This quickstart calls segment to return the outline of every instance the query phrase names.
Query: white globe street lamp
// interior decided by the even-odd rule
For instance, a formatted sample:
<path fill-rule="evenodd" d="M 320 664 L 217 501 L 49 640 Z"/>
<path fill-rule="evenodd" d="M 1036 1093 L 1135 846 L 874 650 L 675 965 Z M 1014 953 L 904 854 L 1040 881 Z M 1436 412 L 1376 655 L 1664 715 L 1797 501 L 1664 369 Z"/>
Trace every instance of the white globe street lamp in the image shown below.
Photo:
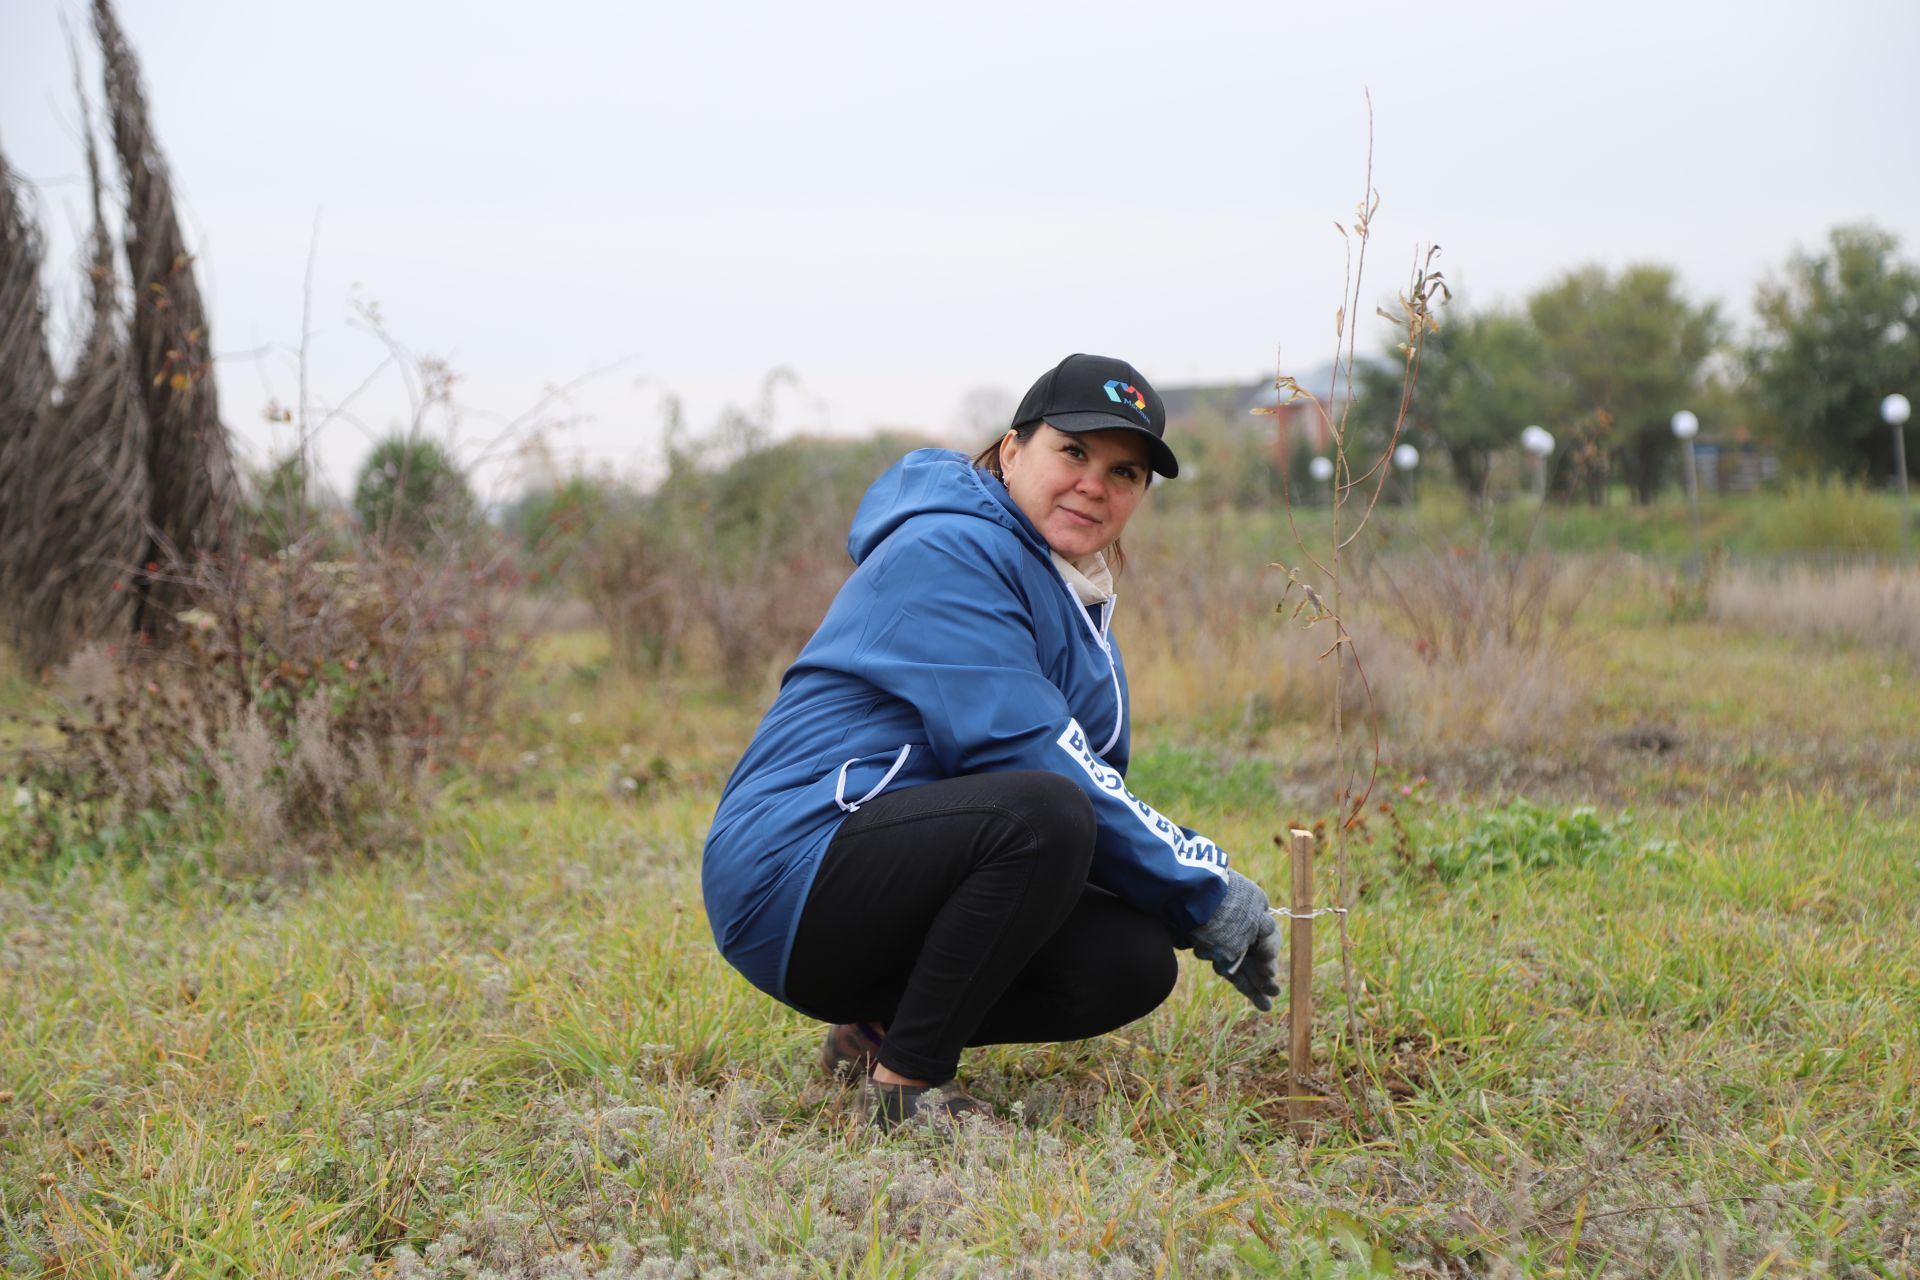
<path fill-rule="evenodd" d="M 1308 473 L 1314 482 L 1323 484 L 1332 480 L 1335 472 L 1335 465 L 1328 457 L 1317 455 L 1311 458 L 1308 465 Z M 1330 505 L 1334 502 L 1335 496 L 1330 487 L 1328 498 Z"/>
<path fill-rule="evenodd" d="M 1521 446 L 1533 459 L 1534 482 L 1537 500 L 1544 505 L 1546 494 L 1546 459 L 1553 451 L 1555 444 L 1552 434 L 1538 425 L 1528 425 L 1521 433 Z"/>
<path fill-rule="evenodd" d="M 1411 506 L 1417 502 L 1416 478 L 1413 473 L 1419 462 L 1419 450 L 1410 443 L 1403 442 L 1397 445 L 1392 452 L 1391 459 L 1393 466 L 1402 473 L 1404 479 L 1406 500 Z"/>
<path fill-rule="evenodd" d="M 1910 416 L 1911 406 L 1906 396 L 1896 393 L 1886 396 L 1881 403 L 1880 410 L 1883 420 L 1894 430 L 1894 456 L 1897 484 L 1902 497 L 1903 509 L 1903 543 L 1912 524 L 1911 499 L 1907 475 L 1904 445 L 1904 426 Z"/>
<path fill-rule="evenodd" d="M 1699 430 L 1699 419 L 1693 412 L 1683 409 L 1673 415 L 1670 422 L 1671 430 L 1681 443 L 1687 496 L 1692 527 L 1696 565 L 1703 564 L 1704 553 L 1699 511 L 1697 479 L 1697 465 L 1693 441 Z"/>
<path fill-rule="evenodd" d="M 1691 411 L 1683 409 L 1674 414 L 1670 423 L 1673 434 L 1681 441 L 1687 492 L 1690 504 L 1697 503 L 1697 477 L 1695 451 L 1692 442 L 1699 430 L 1699 419 Z"/>

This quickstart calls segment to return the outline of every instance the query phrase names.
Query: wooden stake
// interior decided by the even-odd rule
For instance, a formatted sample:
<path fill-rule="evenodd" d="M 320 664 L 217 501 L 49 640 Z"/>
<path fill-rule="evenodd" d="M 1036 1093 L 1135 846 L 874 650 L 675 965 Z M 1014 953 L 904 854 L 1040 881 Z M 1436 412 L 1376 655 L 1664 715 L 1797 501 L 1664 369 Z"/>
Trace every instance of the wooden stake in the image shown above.
<path fill-rule="evenodd" d="M 1312 936 L 1314 836 L 1309 831 L 1294 829 L 1290 832 L 1291 878 L 1291 927 L 1289 941 L 1290 990 L 1289 997 L 1290 1042 L 1287 1079 L 1289 1117 L 1297 1133 L 1305 1130 L 1311 1112 L 1305 1079 L 1311 1067 L 1311 1036 L 1313 1013 L 1312 978 L 1313 955 Z"/>

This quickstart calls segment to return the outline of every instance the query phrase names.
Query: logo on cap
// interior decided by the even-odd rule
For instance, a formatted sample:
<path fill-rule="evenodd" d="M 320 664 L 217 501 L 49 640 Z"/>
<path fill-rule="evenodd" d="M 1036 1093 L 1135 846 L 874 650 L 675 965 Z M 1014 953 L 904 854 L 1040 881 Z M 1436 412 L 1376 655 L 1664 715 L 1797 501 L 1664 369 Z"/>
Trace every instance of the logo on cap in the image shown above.
<path fill-rule="evenodd" d="M 1115 380 L 1110 380 L 1105 383 L 1106 394 L 1115 402 L 1127 405 L 1141 414 L 1143 418 L 1147 418 L 1146 409 L 1146 402 L 1143 396 L 1134 386 Z"/>

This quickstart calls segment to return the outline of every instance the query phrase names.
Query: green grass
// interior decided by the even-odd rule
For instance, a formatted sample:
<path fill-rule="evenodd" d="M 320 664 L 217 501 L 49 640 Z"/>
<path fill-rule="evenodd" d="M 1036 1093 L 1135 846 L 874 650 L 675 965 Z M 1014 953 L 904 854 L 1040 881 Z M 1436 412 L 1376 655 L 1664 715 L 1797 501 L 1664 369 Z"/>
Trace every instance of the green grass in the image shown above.
<path fill-rule="evenodd" d="M 1682 492 L 1665 490 L 1650 503 L 1636 506 L 1625 488 L 1613 487 L 1602 505 L 1554 499 L 1543 508 L 1528 494 L 1503 495 L 1478 512 L 1448 485 L 1428 485 L 1414 506 L 1382 504 L 1373 516 L 1379 532 L 1389 546 L 1439 543 L 1513 550 L 1542 545 L 1558 553 L 1625 552 L 1673 560 L 1695 555 L 1692 512 Z M 1899 496 L 1834 481 L 1803 480 L 1777 492 L 1702 495 L 1699 506 L 1701 546 L 1742 558 L 1781 555 L 1894 556 L 1903 553 Z M 1294 545 L 1284 511 L 1231 514 L 1229 537 L 1244 537 L 1246 551 L 1255 555 Z M 1325 507 L 1299 507 L 1293 524 L 1316 546 L 1325 546 L 1329 515 Z M 1181 508 L 1167 512 L 1168 522 L 1184 531 L 1212 524 L 1207 513 Z M 1920 538 L 1907 543 L 1906 555 L 1920 549 Z M 1357 513 L 1349 509 L 1342 518 L 1349 529 Z"/>
<path fill-rule="evenodd" d="M 569 636 L 546 649 L 500 739 L 444 791 L 416 846 L 283 887 L 225 880 L 179 848 L 134 843 L 0 869 L 0 1273 L 35 1276 L 656 1276 L 710 1274 L 1352 1275 L 1415 1266 L 1544 1275 L 1905 1274 L 1920 1264 L 1920 835 L 1911 744 L 1920 680 L 1887 658 L 1665 617 L 1617 600 L 1597 612 L 1572 660 L 1592 684 L 1555 752 L 1502 753 L 1470 743 L 1401 743 L 1351 844 L 1360 1042 L 1348 1042 L 1334 928 L 1317 929 L 1316 1077 L 1335 1100 L 1307 1141 L 1285 1124 L 1286 1020 L 1257 1014 L 1204 967 L 1188 964 L 1169 1004 L 1133 1027 L 1089 1043 L 972 1052 L 963 1076 L 1016 1123 L 1006 1131 L 883 1137 L 861 1121 L 854 1095 L 814 1077 L 818 1027 L 750 990 L 715 954 L 699 904 L 698 850 L 716 792 L 758 710 L 697 683 L 634 684 L 609 675 L 594 640 Z M 1243 729 L 1163 722 L 1138 735 L 1132 781 L 1142 794 L 1232 848 L 1237 865 L 1275 890 L 1286 882 L 1274 832 L 1324 812 L 1331 781 L 1319 730 L 1294 721 Z M 1609 744 L 1624 725 L 1667 725 L 1681 745 L 1658 755 Z M 1322 847 L 1320 897 L 1332 894 L 1334 854 Z M 38 697 L 16 682 L 13 711 Z"/>

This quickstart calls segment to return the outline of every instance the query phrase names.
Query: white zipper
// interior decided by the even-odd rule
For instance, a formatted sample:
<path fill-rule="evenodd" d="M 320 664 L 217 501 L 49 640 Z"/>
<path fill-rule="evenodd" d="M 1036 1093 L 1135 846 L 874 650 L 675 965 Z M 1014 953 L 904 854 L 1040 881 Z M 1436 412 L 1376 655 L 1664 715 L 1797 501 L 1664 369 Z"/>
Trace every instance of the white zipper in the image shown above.
<path fill-rule="evenodd" d="M 1104 606 L 1102 625 L 1096 627 L 1090 614 L 1069 582 L 1056 566 L 1050 566 L 1055 568 L 1056 575 L 1095 642 L 1107 659 L 1116 702 L 1116 715 L 1113 729 L 1108 739 L 1095 753 L 1103 758 L 1118 740 L 1124 723 L 1125 709 L 1118 672 L 1106 632 L 1110 625 L 1117 596 L 1110 596 Z"/>

